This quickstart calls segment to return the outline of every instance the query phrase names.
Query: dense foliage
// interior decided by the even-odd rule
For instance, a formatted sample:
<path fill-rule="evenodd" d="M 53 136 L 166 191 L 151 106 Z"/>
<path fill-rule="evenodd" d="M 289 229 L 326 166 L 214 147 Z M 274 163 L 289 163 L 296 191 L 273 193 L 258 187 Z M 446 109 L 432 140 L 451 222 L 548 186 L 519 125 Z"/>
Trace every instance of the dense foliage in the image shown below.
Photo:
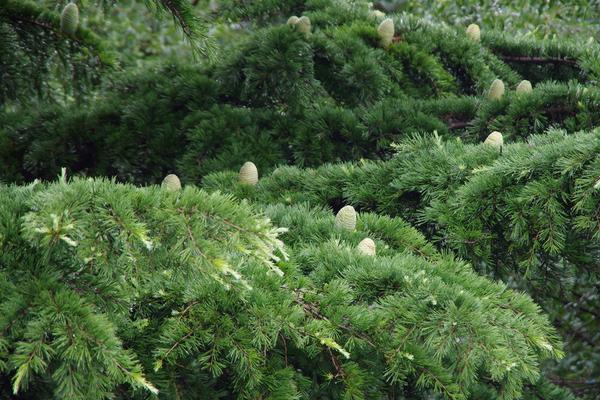
<path fill-rule="evenodd" d="M 597 5 L 549 1 L 500 5 L 496 2 L 378 2 L 325 0 L 201 1 L 174 0 L 136 1 L 0 1 L 0 183 L 0 252 L 0 398 L 144 399 L 367 399 L 594 399 L 600 391 L 599 283 L 600 119 L 600 50 L 587 23 Z M 510 18 L 512 11 L 524 8 L 541 10 L 551 23 L 537 29 L 539 17 Z M 175 25 L 158 25 L 160 14 L 172 15 Z"/>
<path fill-rule="evenodd" d="M 108 83 L 92 102 L 46 108 L 35 114 L 30 110 L 4 115 L 0 139 L 5 145 L 2 157 L 9 168 L 0 177 L 10 182 L 55 176 L 62 166 L 91 175 L 115 176 L 136 182 L 155 182 L 171 171 L 196 182 L 208 172 L 231 168 L 252 157 L 262 171 L 283 163 L 313 166 L 330 161 L 388 157 L 390 143 L 417 131 L 435 131 L 442 136 L 460 136 L 467 141 L 481 141 L 492 130 L 500 130 L 509 138 L 543 132 L 547 127 L 560 125 L 571 130 L 595 127 L 598 92 L 593 85 L 598 76 L 597 47 L 562 41 L 541 42 L 484 32 L 481 43 L 470 40 L 463 31 L 435 26 L 408 16 L 398 17 L 395 28 L 397 40 L 387 49 L 380 47 L 377 27 L 381 20 L 366 7 L 319 6 L 309 13 L 314 31 L 309 37 L 286 23 L 261 29 L 233 49 L 223 52 L 221 61 L 209 66 L 195 67 L 174 65 L 127 74 Z M 484 95 L 496 77 L 504 80 L 507 93 L 501 100 L 487 100 Z M 535 85 L 533 96 L 516 96 L 513 90 L 524 77 Z"/>
<path fill-rule="evenodd" d="M 554 376 L 574 380 L 584 375 L 591 386 L 587 389 L 592 393 L 599 387 L 596 381 L 600 356 L 595 339 L 599 330 L 598 309 L 598 196 L 600 171 L 597 157 L 600 137 L 597 131 L 566 135 L 564 131 L 551 131 L 544 135 L 534 136 L 526 143 L 504 145 L 501 152 L 491 145 L 467 145 L 455 140 L 444 142 L 438 137 L 419 137 L 398 143 L 396 156 L 391 161 L 328 165 L 315 169 L 304 170 L 294 167 L 282 167 L 265 177 L 251 190 L 237 183 L 235 173 L 219 173 L 207 177 L 204 185 L 209 189 L 227 191 L 259 203 L 310 204 L 327 206 L 336 209 L 342 204 L 353 204 L 356 209 L 406 217 L 441 247 L 452 250 L 469 261 L 483 274 L 499 278 L 529 292 L 551 316 L 566 340 L 570 356 L 555 368 Z"/>

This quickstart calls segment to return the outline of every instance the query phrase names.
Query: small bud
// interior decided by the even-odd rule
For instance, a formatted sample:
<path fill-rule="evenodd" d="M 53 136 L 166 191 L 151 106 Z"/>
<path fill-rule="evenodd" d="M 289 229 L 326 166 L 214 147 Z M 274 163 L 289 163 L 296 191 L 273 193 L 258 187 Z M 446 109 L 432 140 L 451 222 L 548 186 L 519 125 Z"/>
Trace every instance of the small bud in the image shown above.
<path fill-rule="evenodd" d="M 173 174 L 169 174 L 163 179 L 161 187 L 171 192 L 179 191 L 182 188 L 180 180 L 177 175 Z"/>
<path fill-rule="evenodd" d="M 358 244 L 357 249 L 359 252 L 365 255 L 370 256 L 375 256 L 376 254 L 376 245 L 374 241 L 373 240 L 369 238 L 365 238 Z"/>
<path fill-rule="evenodd" d="M 310 19 L 306 16 L 303 16 L 298 19 L 298 21 L 296 25 L 298 30 L 302 33 L 308 36 L 311 32 L 311 23 Z"/>
<path fill-rule="evenodd" d="M 489 100 L 499 100 L 503 97 L 504 93 L 505 90 L 503 81 L 499 79 L 495 79 L 492 83 L 491 85 L 487 96 Z"/>
<path fill-rule="evenodd" d="M 530 81 L 526 80 L 522 80 L 519 84 L 516 89 L 516 93 L 519 94 L 527 94 L 531 93 L 533 89 Z"/>
<path fill-rule="evenodd" d="M 595 191 L 596 190 L 600 188 L 600 179 L 598 179 L 595 183 L 593 187 Z"/>
<path fill-rule="evenodd" d="M 296 15 L 292 16 L 287 20 L 287 25 L 296 25 L 298 23 L 299 19 Z"/>
<path fill-rule="evenodd" d="M 472 40 L 476 42 L 480 42 L 480 27 L 476 24 L 470 24 L 467 28 L 466 33 L 468 37 Z"/>
<path fill-rule="evenodd" d="M 345 206 L 339 210 L 335 218 L 335 227 L 352 231 L 355 230 L 357 217 L 355 209 L 349 205 Z"/>
<path fill-rule="evenodd" d="M 68 35 L 73 35 L 76 33 L 79 23 L 79 10 L 76 4 L 72 3 L 68 3 L 64 8 L 61 14 L 60 25 L 61 23 L 61 31 Z"/>
<path fill-rule="evenodd" d="M 395 29 L 393 20 L 391 18 L 387 18 L 381 22 L 377 30 L 380 38 L 382 46 L 386 48 L 391 44 L 395 33 Z"/>
<path fill-rule="evenodd" d="M 498 148 L 502 148 L 503 144 L 503 137 L 501 133 L 497 131 L 494 131 L 485 139 L 484 144 L 493 146 L 494 147 Z"/>
<path fill-rule="evenodd" d="M 258 171 L 256 166 L 253 162 L 247 161 L 249 162 L 244 163 L 240 170 L 239 175 L 239 182 L 251 185 L 256 185 L 258 181 Z"/>

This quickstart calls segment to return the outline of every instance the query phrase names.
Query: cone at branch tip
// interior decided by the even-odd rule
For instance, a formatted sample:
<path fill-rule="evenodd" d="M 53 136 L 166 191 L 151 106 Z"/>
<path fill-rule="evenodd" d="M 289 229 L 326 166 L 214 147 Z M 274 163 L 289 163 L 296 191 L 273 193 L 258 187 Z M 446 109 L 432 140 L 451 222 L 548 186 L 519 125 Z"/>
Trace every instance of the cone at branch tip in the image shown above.
<path fill-rule="evenodd" d="M 391 18 L 387 18 L 381 22 L 377 30 L 381 41 L 382 46 L 386 48 L 390 46 L 393 40 L 395 32 L 394 22 Z"/>
<path fill-rule="evenodd" d="M 161 187 L 169 191 L 173 192 L 178 191 L 182 188 L 180 180 L 177 175 L 173 174 L 169 174 L 163 179 Z"/>
<path fill-rule="evenodd" d="M 302 33 L 308 36 L 311 32 L 311 28 L 312 28 L 310 19 L 306 16 L 301 16 L 298 20 L 296 24 L 298 30 Z"/>
<path fill-rule="evenodd" d="M 476 24 L 470 24 L 467 28 L 466 33 L 469 38 L 474 41 L 479 42 L 480 40 L 480 27 Z"/>
<path fill-rule="evenodd" d="M 258 171 L 256 165 L 252 162 L 248 161 L 243 164 L 239 172 L 239 182 L 251 185 L 256 185 L 258 181 Z"/>
<path fill-rule="evenodd" d="M 369 12 L 371 16 L 376 18 L 377 19 L 382 19 L 386 17 L 386 14 L 383 12 L 379 10 L 373 10 Z"/>
<path fill-rule="evenodd" d="M 527 80 L 522 80 L 519 84 L 516 89 L 516 93 L 519 94 L 527 94 L 531 93 L 533 89 L 532 86 L 531 82 Z"/>
<path fill-rule="evenodd" d="M 492 83 L 491 85 L 487 96 L 489 100 L 500 100 L 503 96 L 505 91 L 505 87 L 503 81 L 499 79 L 495 79 Z"/>
<path fill-rule="evenodd" d="M 355 210 L 352 206 L 348 205 L 340 209 L 336 215 L 335 222 L 335 227 L 343 229 L 352 231 L 356 228 L 357 215 Z"/>
<path fill-rule="evenodd" d="M 296 15 L 292 16 L 287 20 L 287 25 L 296 25 L 298 23 L 299 19 Z"/>
<path fill-rule="evenodd" d="M 485 138 L 484 144 L 492 146 L 498 148 L 502 148 L 503 144 L 503 134 L 497 131 L 493 131 L 495 132 L 490 133 L 486 139 Z"/>
<path fill-rule="evenodd" d="M 68 3 L 64 8 L 61 14 L 60 25 L 61 23 L 61 31 L 68 35 L 74 35 L 76 32 L 79 25 L 79 9 L 75 3 Z"/>
<path fill-rule="evenodd" d="M 358 244 L 357 249 L 359 252 L 365 255 L 370 256 L 375 256 L 376 254 L 376 245 L 374 241 L 373 240 L 369 238 L 365 238 Z"/>

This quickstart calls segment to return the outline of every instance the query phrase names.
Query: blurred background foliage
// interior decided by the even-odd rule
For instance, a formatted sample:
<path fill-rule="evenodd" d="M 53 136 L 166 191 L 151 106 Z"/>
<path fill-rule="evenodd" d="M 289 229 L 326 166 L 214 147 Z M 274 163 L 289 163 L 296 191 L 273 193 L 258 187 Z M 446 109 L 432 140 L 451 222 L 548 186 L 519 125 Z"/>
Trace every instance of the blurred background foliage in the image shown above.
<path fill-rule="evenodd" d="M 318 3 L 318 0 L 284 0 L 257 2 L 246 0 L 190 0 L 194 14 L 208 35 L 210 50 L 207 55 L 195 51 L 170 13 L 159 13 L 154 2 L 135 0 L 76 0 L 80 10 L 80 27 L 96 35 L 114 60 L 113 68 L 121 70 L 158 64 L 168 64 L 171 60 L 192 65 L 211 63 L 224 57 L 219 51 L 221 43 L 234 43 L 253 30 L 255 24 L 283 22 L 296 11 L 303 8 L 306 3 Z M 488 0 L 394 0 L 372 2 L 372 8 L 387 12 L 405 12 L 438 24 L 442 23 L 456 27 L 465 27 L 471 23 L 477 23 L 485 30 L 498 29 L 526 36 L 541 37 L 566 37 L 583 41 L 600 40 L 600 32 L 597 28 L 600 17 L 600 0 L 526 0 L 510 1 Z M 55 92 L 42 100 L 62 103 L 77 100 L 78 94 L 72 91 L 72 78 L 69 73 L 61 72 L 62 55 L 44 59 L 51 77 L 44 82 Z M 41 0 L 35 4 L 58 16 L 69 0 Z M 35 103 L 41 99 L 20 97 L 17 101 L 6 101 L 0 105 L 10 109 L 26 103 Z M 93 86 L 81 91 L 78 95 L 94 99 Z M 112 74 L 102 74 L 104 81 L 111 79 Z"/>
<path fill-rule="evenodd" d="M 489 0 L 394 0 L 373 2 L 373 8 L 388 12 L 406 12 L 438 23 L 442 21 L 451 26 L 466 26 L 471 23 L 477 23 L 484 29 L 499 29 L 542 38 L 566 36 L 583 40 L 600 39 L 598 24 L 600 20 L 600 0 L 516 0 L 511 1 Z M 160 16 L 150 7 L 140 7 L 140 0 L 79 0 L 82 24 L 102 37 L 117 54 L 122 67 L 132 66 L 172 57 L 181 61 L 198 62 L 207 59 L 194 56 L 180 29 L 165 16 Z M 213 43 L 218 47 L 219 42 L 227 41 L 251 29 L 250 23 L 244 22 L 243 16 L 234 15 L 228 10 L 253 9 L 248 0 L 190 0 L 198 17 L 210 21 L 209 34 Z M 302 1 L 281 0 L 282 15 L 275 16 L 280 19 L 287 18 L 286 10 L 302 4 Z M 48 7 L 59 13 L 67 0 L 42 0 Z"/>
<path fill-rule="evenodd" d="M 462 25 L 466 26 L 471 23 L 476 23 L 485 28 L 492 28 L 530 35 L 540 38 L 565 35 L 570 37 L 577 36 L 585 40 L 592 36 L 596 40 L 600 37 L 598 27 L 600 19 L 600 1 L 596 0 L 514 0 L 510 1 L 490 0 L 395 0 L 374 2 L 374 6 L 382 10 L 391 11 L 405 11 L 435 21 L 442 20 L 451 25 Z"/>

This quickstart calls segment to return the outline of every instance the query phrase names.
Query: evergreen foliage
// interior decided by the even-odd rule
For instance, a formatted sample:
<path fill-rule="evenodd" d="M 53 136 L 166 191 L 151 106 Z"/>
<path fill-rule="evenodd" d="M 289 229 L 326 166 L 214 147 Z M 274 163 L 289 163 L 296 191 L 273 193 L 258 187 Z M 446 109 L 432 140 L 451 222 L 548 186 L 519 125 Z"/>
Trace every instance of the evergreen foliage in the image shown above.
<path fill-rule="evenodd" d="M 595 23 L 597 16 L 600 11 L 600 3 L 596 1 L 582 0 L 514 0 L 508 1 L 486 0 L 471 1 L 467 0 L 445 1 L 429 0 L 415 1 L 393 0 L 379 0 L 373 2 L 375 7 L 388 12 L 406 12 L 416 15 L 423 16 L 437 23 L 445 22 L 454 26 L 468 25 L 476 22 L 487 29 L 525 34 L 536 37 L 568 37 L 576 36 L 586 41 L 590 37 L 599 38 Z"/>
<path fill-rule="evenodd" d="M 205 16 L 210 14 L 233 34 L 212 61 L 189 64 L 189 57 L 121 72 L 111 40 L 92 33 L 89 2 L 0 0 L 0 105 L 0 164 L 0 193 L 0 398 L 73 399 L 441 399 L 556 400 L 595 399 L 600 391 L 599 235 L 600 53 L 597 43 L 494 30 L 486 17 L 472 15 L 452 27 L 405 13 L 391 14 L 389 2 L 310 0 L 201 2 L 184 0 L 148 0 L 148 8 L 171 15 L 195 47 L 207 52 Z M 63 166 L 82 177 L 67 181 Z"/>
<path fill-rule="evenodd" d="M 65 180 L 64 176 L 57 184 L 0 187 L 2 291 L 2 390 L 41 399 L 58 397 L 75 399 L 136 398 L 160 391 L 165 398 L 214 398 L 218 393 L 247 398 L 268 395 L 284 398 L 347 397 L 377 396 L 386 393 L 396 398 L 424 398 L 432 391 L 457 400 L 484 388 L 505 399 L 519 398 L 524 384 L 537 381 L 539 360 L 563 355 L 555 334 L 538 307 L 527 297 L 476 275 L 467 264 L 435 251 L 416 231 L 401 220 L 369 214 L 361 215 L 357 231 L 335 231 L 333 215 L 325 210 L 272 205 L 263 211 L 278 225 L 290 227 L 282 237 L 287 247 L 277 238 L 279 231 L 245 206 L 236 205 L 230 198 L 189 187 L 178 193 L 155 187 L 140 189 L 103 180 Z M 354 248 L 366 234 L 383 244 L 377 258 L 362 256 Z M 278 258 L 290 251 L 288 262 Z"/>
<path fill-rule="evenodd" d="M 574 43 L 515 38 L 484 31 L 481 44 L 469 39 L 462 28 L 458 30 L 435 26 L 405 15 L 394 18 L 396 40 L 386 49 L 382 48 L 377 30 L 380 21 L 365 7 L 345 8 L 333 1 L 308 6 L 313 33 L 307 37 L 292 25 L 282 24 L 259 29 L 232 50 L 228 50 L 215 65 L 196 67 L 174 65 L 133 74 L 125 74 L 109 83 L 92 103 L 49 107 L 37 114 L 29 110 L 1 115 L 0 141 L 5 142 L 5 163 L 11 166 L 3 179 L 9 182 L 53 177 L 62 166 L 91 175 L 115 176 L 132 182 L 157 182 L 172 171 L 188 180 L 198 181 L 206 173 L 233 168 L 251 158 L 264 173 L 279 164 L 317 166 L 324 162 L 390 157 L 389 144 L 415 132 L 436 131 L 443 137 L 460 136 L 467 142 L 480 142 L 493 130 L 501 131 L 508 141 L 542 132 L 550 126 L 561 126 L 570 132 L 595 127 L 598 91 L 594 86 L 598 66 L 597 47 Z M 495 78 L 503 81 L 506 92 L 499 101 L 484 98 Z M 535 90 L 527 96 L 516 96 L 515 89 L 524 78 L 535 84 Z"/>
<path fill-rule="evenodd" d="M 33 96 L 44 98 L 54 96 L 57 89 L 52 87 L 53 82 L 50 77 L 59 75 L 58 84 L 63 86 L 67 91 L 71 90 L 80 95 L 88 85 L 98 83 L 101 70 L 114 67 L 114 60 L 98 37 L 91 32 L 75 24 L 73 6 L 64 9 L 70 21 L 68 31 L 61 29 L 63 22 L 60 16 L 29 0 L 0 0 L 0 7 L 0 77 L 0 105 L 8 100 L 19 100 L 26 103 Z"/>
<path fill-rule="evenodd" d="M 396 156 L 391 161 L 328 165 L 315 169 L 302 170 L 296 167 L 282 167 L 262 179 L 253 191 L 236 188 L 230 173 L 219 173 L 206 177 L 203 185 L 210 190 L 218 189 L 261 203 L 302 204 L 306 202 L 338 209 L 341 204 L 351 204 L 358 209 L 407 218 L 416 225 L 441 248 L 452 250 L 472 263 L 481 273 L 501 279 L 529 292 L 551 316 L 566 340 L 570 357 L 554 369 L 554 377 L 585 376 L 588 381 L 580 391 L 594 393 L 600 384 L 594 378 L 598 373 L 600 354 L 595 338 L 599 330 L 598 307 L 598 207 L 600 134 L 597 130 L 567 135 L 565 131 L 551 130 L 547 134 L 531 136 L 526 143 L 504 144 L 501 152 L 488 144 L 468 145 L 456 140 L 443 141 L 438 136 L 420 136 L 398 143 Z"/>
<path fill-rule="evenodd" d="M 115 60 L 116 56 L 102 39 L 80 23 L 80 13 L 88 9 L 80 10 L 76 2 L 59 1 L 65 6 L 59 11 L 46 6 L 45 1 L 18 0 L 0 0 L 0 32 L 2 39 L 0 43 L 0 104 L 13 100 L 18 100 L 18 104 L 26 104 L 32 101 L 32 96 L 37 99 L 58 101 L 61 97 L 71 94 L 80 97 L 88 92 L 90 86 L 99 85 L 101 72 L 115 68 L 118 64 Z M 145 3 L 160 14 L 166 13 L 171 15 L 195 49 L 205 55 L 210 49 L 206 36 L 206 27 L 192 11 L 192 7 L 188 0 L 153 0 Z M 101 0 L 102 4 L 113 5 L 113 0 Z"/>

